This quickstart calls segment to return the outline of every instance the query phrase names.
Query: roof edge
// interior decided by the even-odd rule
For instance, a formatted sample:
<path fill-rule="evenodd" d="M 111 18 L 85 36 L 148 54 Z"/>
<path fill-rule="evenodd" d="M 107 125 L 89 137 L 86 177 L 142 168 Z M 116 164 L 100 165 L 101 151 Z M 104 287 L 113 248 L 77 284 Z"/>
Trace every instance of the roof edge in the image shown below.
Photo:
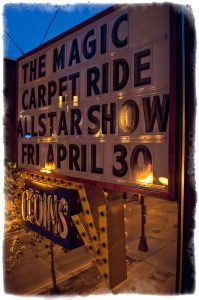
<path fill-rule="evenodd" d="M 53 38 L 41 45 L 33 49 L 16 59 L 16 61 L 20 61 L 29 56 L 53 43 L 54 43 L 60 39 L 64 38 L 82 28 L 100 19 L 105 16 L 106 16 L 115 11 L 125 6 L 125 4 L 118 4 L 111 6 L 97 14 L 86 20 L 73 27 L 62 33 Z"/>

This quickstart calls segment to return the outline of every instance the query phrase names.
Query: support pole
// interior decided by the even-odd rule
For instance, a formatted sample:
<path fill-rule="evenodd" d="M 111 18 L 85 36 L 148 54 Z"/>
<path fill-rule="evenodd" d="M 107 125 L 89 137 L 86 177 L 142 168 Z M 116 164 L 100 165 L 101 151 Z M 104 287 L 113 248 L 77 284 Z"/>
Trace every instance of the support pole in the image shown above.
<path fill-rule="evenodd" d="M 148 251 L 148 247 L 146 238 L 145 233 L 146 216 L 146 206 L 144 204 L 144 197 L 143 195 L 139 195 L 139 198 L 141 206 L 141 233 L 139 245 L 138 247 L 139 251 L 146 252 Z"/>

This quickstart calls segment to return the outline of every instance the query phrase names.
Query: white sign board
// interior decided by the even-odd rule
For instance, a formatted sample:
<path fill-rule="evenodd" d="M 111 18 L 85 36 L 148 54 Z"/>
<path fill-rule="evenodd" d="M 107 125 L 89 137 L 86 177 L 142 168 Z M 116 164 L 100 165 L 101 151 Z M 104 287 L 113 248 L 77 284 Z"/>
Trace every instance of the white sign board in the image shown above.
<path fill-rule="evenodd" d="M 94 21 L 83 24 L 67 32 L 20 58 L 18 62 L 18 167 L 25 170 L 48 171 L 55 175 L 63 175 L 77 180 L 84 179 L 128 188 L 159 192 L 163 195 L 168 193 L 169 163 L 169 111 L 170 89 L 169 85 L 170 71 L 170 39 L 169 6 L 131 6 L 127 5 L 95 18 Z"/>

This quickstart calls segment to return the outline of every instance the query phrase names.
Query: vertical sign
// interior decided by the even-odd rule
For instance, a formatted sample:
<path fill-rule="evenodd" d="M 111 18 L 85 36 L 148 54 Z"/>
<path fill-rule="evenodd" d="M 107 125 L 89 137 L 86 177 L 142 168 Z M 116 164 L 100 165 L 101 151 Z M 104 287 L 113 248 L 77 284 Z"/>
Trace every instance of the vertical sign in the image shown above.
<path fill-rule="evenodd" d="M 77 191 L 73 190 L 67 190 L 67 189 L 44 184 L 40 182 L 26 180 L 25 190 L 22 196 L 22 215 L 27 227 L 52 240 L 67 249 L 72 249 L 82 245 L 82 242 L 78 236 L 78 232 L 72 222 L 71 216 L 81 211 L 81 205 L 78 201 L 79 197 Z"/>

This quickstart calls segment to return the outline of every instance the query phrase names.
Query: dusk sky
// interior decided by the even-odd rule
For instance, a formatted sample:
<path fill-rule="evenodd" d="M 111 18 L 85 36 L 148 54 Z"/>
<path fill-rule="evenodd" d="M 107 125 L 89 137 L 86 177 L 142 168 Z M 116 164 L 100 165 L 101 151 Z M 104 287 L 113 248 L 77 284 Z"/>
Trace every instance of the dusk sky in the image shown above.
<path fill-rule="evenodd" d="M 18 3 L 20 4 L 6 4 L 4 7 L 3 17 L 4 21 L 4 57 L 8 57 L 14 59 L 16 59 L 22 55 L 22 53 L 15 45 L 11 39 L 12 38 L 21 50 L 26 53 L 40 45 L 45 33 L 53 18 L 55 16 L 55 17 L 43 41 L 43 43 L 64 32 L 78 24 L 104 10 L 112 4 L 83 4 L 68 5 L 60 6 L 62 5 L 30 4 Z M 56 16 L 54 15 L 58 9 Z"/>
<path fill-rule="evenodd" d="M 11 5 L 8 1 L 3 1 L 4 6 L 3 9 L 3 22 L 4 26 L 3 43 L 4 47 L 3 51 L 4 57 L 16 59 L 22 55 L 22 53 L 14 44 L 8 36 L 9 35 L 23 52 L 26 53 L 31 50 L 40 45 L 43 38 L 53 18 L 54 19 L 43 41 L 43 43 L 89 18 L 110 6 L 117 3 L 123 2 L 114 0 L 105 2 L 96 1 L 92 0 L 87 3 L 78 4 L 85 1 L 67 1 L 64 3 L 72 3 L 74 4 L 60 5 L 64 2 L 56 1 L 49 1 L 35 0 L 33 5 L 30 0 L 23 3 L 13 0 Z M 197 1 L 191 0 L 190 1 L 182 0 L 180 1 L 169 1 L 173 3 L 186 5 L 189 4 L 195 16 L 196 28 L 198 28 L 197 24 L 198 20 L 197 15 L 199 11 Z M 138 1 L 129 0 L 125 3 L 151 3 L 152 1 L 144 0 L 146 1 L 136 0 Z M 50 4 L 45 4 L 45 2 L 52 3 Z M 156 1 L 160 3 L 165 1 Z M 56 15 L 55 14 L 58 8 L 59 9 Z"/>

